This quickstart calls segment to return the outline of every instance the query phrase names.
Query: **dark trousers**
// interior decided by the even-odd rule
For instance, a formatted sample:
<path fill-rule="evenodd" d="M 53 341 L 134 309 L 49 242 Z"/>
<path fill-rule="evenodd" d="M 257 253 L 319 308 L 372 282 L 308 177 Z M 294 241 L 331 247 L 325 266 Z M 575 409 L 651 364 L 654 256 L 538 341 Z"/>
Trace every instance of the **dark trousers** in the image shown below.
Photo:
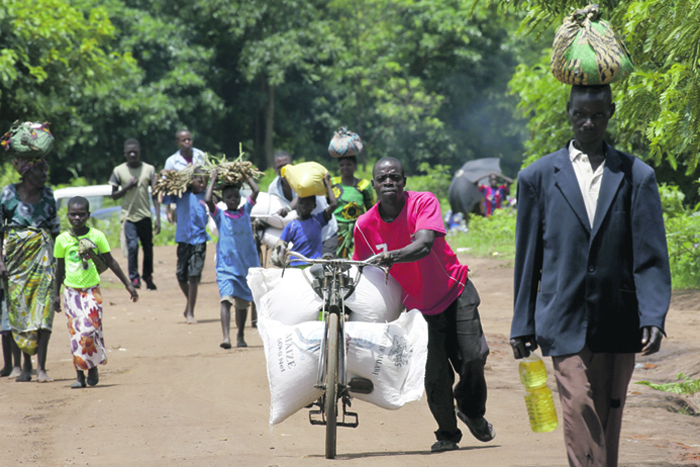
<path fill-rule="evenodd" d="M 425 316 L 428 326 L 428 352 L 425 377 L 425 386 L 429 407 L 438 425 L 438 429 L 435 433 L 437 440 L 461 441 L 462 434 L 458 427 L 455 412 L 455 400 L 460 411 L 470 418 L 479 418 L 484 416 L 486 410 L 487 388 L 484 376 L 484 368 L 489 351 L 483 332 L 478 311 L 480 300 L 478 293 L 471 281 L 467 281 L 464 291 L 445 311 L 437 315 Z M 459 381 L 454 389 L 455 372 L 459 373 Z"/>
<path fill-rule="evenodd" d="M 146 279 L 151 279 L 153 271 L 153 240 L 152 223 L 151 218 L 144 218 L 136 222 L 125 221 L 125 235 L 127 240 L 128 256 L 128 269 L 129 277 L 132 281 L 139 278 L 138 269 L 138 260 L 139 240 L 143 251 L 143 273 L 142 277 Z"/>

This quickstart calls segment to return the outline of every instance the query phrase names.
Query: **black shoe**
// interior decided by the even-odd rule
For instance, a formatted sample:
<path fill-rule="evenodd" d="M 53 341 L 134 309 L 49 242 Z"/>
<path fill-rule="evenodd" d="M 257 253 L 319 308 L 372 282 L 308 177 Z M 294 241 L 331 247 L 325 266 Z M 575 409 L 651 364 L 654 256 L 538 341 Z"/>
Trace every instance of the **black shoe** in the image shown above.
<path fill-rule="evenodd" d="M 157 290 L 157 288 L 155 284 L 153 282 L 151 278 L 143 278 L 143 279 L 146 284 L 147 291 L 148 290 Z"/>
<path fill-rule="evenodd" d="M 466 424 L 473 436 L 478 440 L 484 442 L 488 442 L 495 438 L 495 431 L 491 423 L 487 421 L 484 417 L 476 418 L 476 419 L 468 417 L 456 408 L 455 409 L 456 415 L 462 422 Z"/>
<path fill-rule="evenodd" d="M 99 382 L 99 376 L 98 369 L 97 367 L 93 367 L 88 370 L 87 383 L 88 385 L 93 386 L 97 385 Z"/>
<path fill-rule="evenodd" d="M 136 289 L 140 289 L 141 285 L 141 282 L 139 278 L 136 278 L 131 281 L 134 288 Z"/>
<path fill-rule="evenodd" d="M 454 450 L 458 450 L 459 448 L 456 442 L 446 440 L 439 440 L 431 446 L 431 452 L 442 452 Z"/>

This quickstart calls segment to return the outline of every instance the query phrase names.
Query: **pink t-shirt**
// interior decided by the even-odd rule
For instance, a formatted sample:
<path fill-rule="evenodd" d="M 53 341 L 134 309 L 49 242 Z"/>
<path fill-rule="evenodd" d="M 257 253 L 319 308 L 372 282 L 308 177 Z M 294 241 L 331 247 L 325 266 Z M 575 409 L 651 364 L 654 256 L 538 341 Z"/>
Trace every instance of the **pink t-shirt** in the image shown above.
<path fill-rule="evenodd" d="M 436 232 L 434 243 L 429 255 L 418 261 L 410 263 L 395 263 L 390 270 L 391 276 L 395 278 L 403 288 L 403 301 L 407 309 L 419 309 L 424 315 L 434 315 L 443 312 L 462 292 L 467 281 L 468 267 L 459 263 L 457 258 L 445 240 L 445 232 L 438 200 L 432 193 L 404 191 L 406 204 L 397 218 L 391 223 L 384 222 L 379 213 L 379 203 L 359 217 L 355 226 L 354 235 L 355 248 L 353 259 L 362 260 L 378 253 L 400 249 L 410 244 L 413 240 L 413 235 L 420 230 L 431 230 Z"/>

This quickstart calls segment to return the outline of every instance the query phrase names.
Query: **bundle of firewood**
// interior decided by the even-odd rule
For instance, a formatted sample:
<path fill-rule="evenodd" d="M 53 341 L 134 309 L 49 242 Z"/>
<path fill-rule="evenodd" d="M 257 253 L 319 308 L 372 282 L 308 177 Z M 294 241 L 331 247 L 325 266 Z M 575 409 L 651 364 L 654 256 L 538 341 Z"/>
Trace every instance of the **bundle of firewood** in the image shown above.
<path fill-rule="evenodd" d="M 232 185 L 239 187 L 250 178 L 258 179 L 265 174 L 260 171 L 249 161 L 242 159 L 243 153 L 241 152 L 238 158 L 233 161 L 227 161 L 225 155 L 219 158 L 207 158 L 204 168 L 205 174 L 210 175 L 214 169 L 217 169 L 217 179 L 216 188 L 221 188 L 225 186 Z"/>
<path fill-rule="evenodd" d="M 191 165 L 189 165 L 180 171 L 172 170 L 164 170 L 160 172 L 160 177 L 157 178 L 153 191 L 155 195 L 159 196 L 164 195 L 169 195 L 181 197 L 183 193 L 187 191 L 194 175 L 196 167 Z"/>
<path fill-rule="evenodd" d="M 189 165 L 180 171 L 170 170 L 162 170 L 153 190 L 156 195 L 169 195 L 181 197 L 190 185 L 195 174 L 201 174 L 208 179 L 215 168 L 217 171 L 217 182 L 215 188 L 220 189 L 226 186 L 233 185 L 239 187 L 250 178 L 258 179 L 265 174 L 260 171 L 249 161 L 243 159 L 242 147 L 239 147 L 239 155 L 236 160 L 228 161 L 225 155 L 217 156 L 205 154 L 203 164 L 199 166 Z"/>

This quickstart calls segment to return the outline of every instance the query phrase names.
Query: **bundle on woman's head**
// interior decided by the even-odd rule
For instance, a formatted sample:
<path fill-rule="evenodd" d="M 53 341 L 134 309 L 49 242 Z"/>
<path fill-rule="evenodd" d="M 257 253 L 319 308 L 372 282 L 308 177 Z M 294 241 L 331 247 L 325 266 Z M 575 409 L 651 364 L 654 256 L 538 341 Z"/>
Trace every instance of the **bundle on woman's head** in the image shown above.
<path fill-rule="evenodd" d="M 597 3 L 567 16 L 555 36 L 550 64 L 551 71 L 558 80 L 568 85 L 605 85 L 615 82 L 632 73 L 634 66 L 632 59 L 622 40 L 616 33 L 612 25 L 601 18 L 602 13 Z"/>
<path fill-rule="evenodd" d="M 364 147 L 361 138 L 355 133 L 350 131 L 345 127 L 341 127 L 334 135 L 329 145 L 328 149 L 331 156 L 335 158 L 339 158 L 359 155 Z"/>
<path fill-rule="evenodd" d="M 53 146 L 54 138 L 49 129 L 50 122 L 38 123 L 40 122 L 23 122 L 15 121 L 9 131 L 4 134 L 0 139 L 0 145 L 8 156 L 15 159 L 42 159 L 49 153 Z"/>

